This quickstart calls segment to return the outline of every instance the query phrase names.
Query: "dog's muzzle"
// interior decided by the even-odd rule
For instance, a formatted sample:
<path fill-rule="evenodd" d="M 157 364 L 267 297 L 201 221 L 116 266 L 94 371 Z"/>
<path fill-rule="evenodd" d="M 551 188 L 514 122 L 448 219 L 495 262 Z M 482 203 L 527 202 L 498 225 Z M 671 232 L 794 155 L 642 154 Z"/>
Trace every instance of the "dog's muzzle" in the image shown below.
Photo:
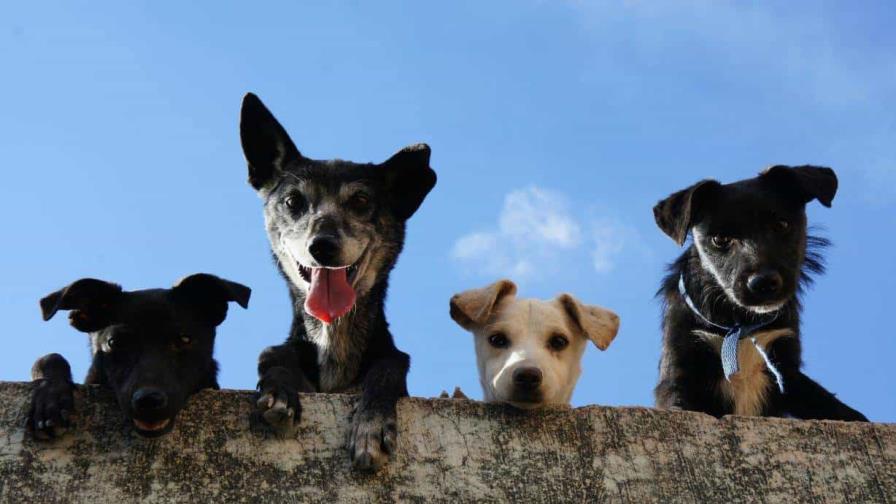
<path fill-rule="evenodd" d="M 143 387 L 134 392 L 131 398 L 131 407 L 133 412 L 132 421 L 138 433 L 145 437 L 154 437 L 167 433 L 172 425 L 172 417 L 168 416 L 168 397 L 163 390 L 151 387 Z"/>
<path fill-rule="evenodd" d="M 314 238 L 309 246 L 309 252 L 320 267 L 305 266 L 297 262 L 300 275 L 309 285 L 304 307 L 306 312 L 323 322 L 329 324 L 348 313 L 354 305 L 356 298 L 354 283 L 357 277 L 361 258 L 353 264 L 347 266 L 334 264 L 334 260 L 339 257 L 339 244 L 334 238 L 326 236 L 320 236 Z"/>
<path fill-rule="evenodd" d="M 536 367 L 521 367 L 514 370 L 512 376 L 512 386 L 511 397 L 509 403 L 518 408 L 528 409 L 540 406 L 543 401 L 543 395 L 541 389 L 544 377 L 542 371 Z"/>

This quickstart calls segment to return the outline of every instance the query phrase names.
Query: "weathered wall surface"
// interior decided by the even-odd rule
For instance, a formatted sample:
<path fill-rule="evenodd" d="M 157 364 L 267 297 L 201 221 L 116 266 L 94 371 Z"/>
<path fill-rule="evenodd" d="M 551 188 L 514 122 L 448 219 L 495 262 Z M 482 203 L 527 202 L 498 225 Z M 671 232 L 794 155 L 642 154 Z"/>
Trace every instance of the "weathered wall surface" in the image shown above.
<path fill-rule="evenodd" d="M 304 396 L 304 424 L 294 439 L 277 439 L 249 426 L 250 392 L 205 392 L 193 398 L 171 434 L 159 440 L 145 440 L 131 433 L 108 395 L 94 388 L 80 390 L 78 431 L 54 443 L 34 442 L 22 427 L 31 385 L 5 382 L 0 391 L 0 502 L 89 502 L 122 504 L 128 502 L 473 502 L 700 502 L 896 502 L 896 425 L 739 418 L 716 419 L 700 414 L 633 408 L 590 407 L 528 414 L 472 401 L 408 399 L 399 404 L 399 448 L 391 464 L 375 475 L 353 473 L 343 446 L 353 397 L 341 395 Z"/>

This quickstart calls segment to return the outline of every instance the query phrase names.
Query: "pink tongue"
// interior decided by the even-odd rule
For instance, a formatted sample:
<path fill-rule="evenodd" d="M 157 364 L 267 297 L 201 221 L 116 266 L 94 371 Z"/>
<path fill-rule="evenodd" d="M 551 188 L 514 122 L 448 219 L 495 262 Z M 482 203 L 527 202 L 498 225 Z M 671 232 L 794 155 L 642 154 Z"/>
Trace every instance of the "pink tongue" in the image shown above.
<path fill-rule="evenodd" d="M 355 293 L 347 280 L 347 268 L 336 269 L 320 268 L 311 268 L 311 283 L 310 290 L 304 304 L 305 311 L 327 324 L 347 313 L 355 302 Z"/>

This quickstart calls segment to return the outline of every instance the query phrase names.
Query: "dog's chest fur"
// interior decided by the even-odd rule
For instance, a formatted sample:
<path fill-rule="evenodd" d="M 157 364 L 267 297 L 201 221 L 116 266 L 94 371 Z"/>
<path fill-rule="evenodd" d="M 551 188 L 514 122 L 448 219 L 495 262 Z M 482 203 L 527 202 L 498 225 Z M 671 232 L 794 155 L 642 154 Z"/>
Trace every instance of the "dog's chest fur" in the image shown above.
<path fill-rule="evenodd" d="M 755 347 L 750 338 L 744 338 L 738 344 L 738 358 L 739 372 L 731 376 L 730 382 L 723 377 L 717 383 L 718 392 L 733 404 L 733 413 L 737 415 L 752 416 L 758 416 L 762 414 L 767 401 L 769 392 L 775 384 L 766 371 L 766 363 Z M 780 337 L 791 337 L 796 334 L 790 329 L 775 329 L 766 331 L 760 331 L 753 334 L 758 344 L 767 352 L 771 344 Z M 712 347 L 717 354 L 721 355 L 722 336 L 716 333 L 695 329 L 693 334 Z"/>
<path fill-rule="evenodd" d="M 324 392 L 348 392 L 348 387 L 355 384 L 358 374 L 364 348 L 364 338 L 360 337 L 361 328 L 353 327 L 350 316 L 345 320 L 340 320 L 331 325 L 316 324 L 312 327 L 306 327 L 309 338 L 317 347 L 317 362 L 319 369 L 319 391 Z"/>

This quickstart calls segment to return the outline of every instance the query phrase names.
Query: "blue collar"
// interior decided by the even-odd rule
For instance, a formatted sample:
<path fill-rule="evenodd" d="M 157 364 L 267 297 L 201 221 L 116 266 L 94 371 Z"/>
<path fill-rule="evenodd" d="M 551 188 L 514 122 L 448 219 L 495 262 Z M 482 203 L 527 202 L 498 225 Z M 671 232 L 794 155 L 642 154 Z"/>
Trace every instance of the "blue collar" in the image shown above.
<path fill-rule="evenodd" d="M 721 348 L 721 360 L 723 370 L 726 380 L 730 381 L 730 377 L 739 371 L 739 367 L 737 355 L 738 351 L 738 342 L 742 339 L 749 337 L 757 351 L 763 359 L 767 368 L 774 376 L 780 392 L 784 394 L 784 383 L 782 375 L 772 362 L 753 334 L 756 331 L 770 324 L 777 318 L 777 314 L 764 321 L 753 324 L 737 324 L 732 327 L 725 326 L 711 321 L 699 311 L 687 293 L 684 280 L 684 275 L 679 276 L 678 287 L 679 292 L 686 304 L 696 317 L 709 326 L 725 331 Z"/>

